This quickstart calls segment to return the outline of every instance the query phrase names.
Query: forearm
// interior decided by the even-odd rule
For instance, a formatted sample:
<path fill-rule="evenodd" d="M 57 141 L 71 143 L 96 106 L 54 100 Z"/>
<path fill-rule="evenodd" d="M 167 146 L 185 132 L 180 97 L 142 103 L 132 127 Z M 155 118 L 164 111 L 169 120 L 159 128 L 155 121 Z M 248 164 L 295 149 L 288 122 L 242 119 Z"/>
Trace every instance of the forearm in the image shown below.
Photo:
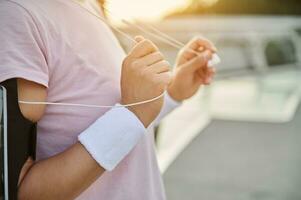
<path fill-rule="evenodd" d="M 58 200 L 62 199 L 64 200 L 73 199 L 76 197 L 87 188 L 99 177 L 100 177 L 105 170 L 93 159 L 85 148 L 78 142 L 67 150 L 57 155 L 45 160 L 40 161 L 33 165 L 24 178 L 19 188 L 19 200 L 42 200 L 54 199 Z"/>
<path fill-rule="evenodd" d="M 134 147 L 145 134 L 145 128 L 136 116 L 126 108 L 120 107 L 116 107 L 107 112 L 81 133 L 78 137 L 79 142 L 74 145 L 66 151 L 46 160 L 39 162 L 32 167 L 27 174 L 20 187 L 20 199 L 30 200 L 41 199 L 45 200 L 50 199 L 73 199 L 88 187 L 106 170 L 110 171 L 114 169 Z"/>
<path fill-rule="evenodd" d="M 117 166 L 128 153 L 132 150 L 142 137 L 146 137 L 146 131 L 145 127 L 152 122 L 159 112 L 162 104 L 162 99 L 153 102 L 149 102 L 147 106 L 142 106 L 137 109 L 128 110 L 120 105 L 117 105 L 98 119 L 78 136 L 79 143 L 64 152 L 46 160 L 36 163 L 25 176 L 19 188 L 20 199 L 39 199 L 73 199 L 77 196 L 93 183 L 105 170 L 111 171 Z M 151 41 L 137 38 L 137 43 L 123 63 L 121 81 L 121 102 L 125 104 L 129 104 L 141 99 L 148 99 L 156 96 L 162 92 L 171 79 L 169 68 L 158 49 Z M 34 101 L 45 101 L 46 98 L 32 98 L 30 96 L 25 100 Z"/>
<path fill-rule="evenodd" d="M 52 157 L 38 162 L 31 166 L 29 170 L 24 173 L 25 177 L 21 176 L 21 183 L 19 186 L 19 199 L 41 200 L 54 199 L 73 199 L 93 183 L 93 181 L 99 177 L 105 170 L 92 158 L 87 150 L 78 142 L 65 151 Z M 22 79 L 18 79 L 18 93 L 19 99 L 33 101 L 45 101 L 47 94 L 46 88 L 40 85 Z M 44 112 L 45 106 L 39 105 L 31 106 L 33 105 L 20 104 L 20 109 L 24 117 L 33 121 L 38 121 L 42 116 Z"/>

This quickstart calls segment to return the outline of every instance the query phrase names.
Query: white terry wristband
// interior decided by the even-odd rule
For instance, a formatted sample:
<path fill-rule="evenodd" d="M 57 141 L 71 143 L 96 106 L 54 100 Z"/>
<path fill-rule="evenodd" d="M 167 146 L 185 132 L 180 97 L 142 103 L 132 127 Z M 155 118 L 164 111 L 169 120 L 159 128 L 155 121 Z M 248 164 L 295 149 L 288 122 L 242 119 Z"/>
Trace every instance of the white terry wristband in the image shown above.
<path fill-rule="evenodd" d="M 106 113 L 95 122 L 87 129 L 81 133 L 78 137 L 78 139 L 96 161 L 105 169 L 111 172 L 118 164 L 134 147 L 136 145 L 143 134 L 146 133 L 146 129 L 139 119 L 133 113 L 127 109 L 123 107 L 117 107 L 112 109 Z"/>

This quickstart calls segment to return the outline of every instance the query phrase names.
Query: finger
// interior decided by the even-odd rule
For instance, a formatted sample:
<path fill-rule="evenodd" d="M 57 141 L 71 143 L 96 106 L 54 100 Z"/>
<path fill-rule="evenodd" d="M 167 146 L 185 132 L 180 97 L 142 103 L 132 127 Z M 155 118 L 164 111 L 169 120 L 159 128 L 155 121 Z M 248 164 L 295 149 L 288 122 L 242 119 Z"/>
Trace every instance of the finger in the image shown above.
<path fill-rule="evenodd" d="M 158 83 L 166 85 L 166 86 L 169 85 L 172 79 L 172 73 L 170 72 L 163 72 L 165 73 L 161 73 L 156 76 L 156 80 Z"/>
<path fill-rule="evenodd" d="M 216 72 L 216 69 L 211 67 L 210 67 L 206 69 L 208 69 L 207 73 L 208 75 L 209 76 L 214 76 Z"/>
<path fill-rule="evenodd" d="M 215 73 L 215 69 L 213 68 L 207 68 L 205 74 L 205 76 L 201 79 L 203 80 L 203 84 L 207 85 L 211 84 L 212 81 L 214 77 Z"/>
<path fill-rule="evenodd" d="M 213 52 L 217 52 L 217 49 L 212 42 L 207 39 L 203 37 L 198 36 L 194 38 L 193 38 L 189 44 L 188 42 L 188 47 L 194 50 L 199 50 L 200 47 L 204 47 L 202 48 L 210 50 Z"/>
<path fill-rule="evenodd" d="M 206 79 L 208 74 L 207 69 L 207 67 L 202 67 L 198 69 L 197 72 L 198 77 L 200 78 L 203 84 L 204 84 L 205 80 Z"/>
<path fill-rule="evenodd" d="M 211 59 L 212 55 L 213 54 L 209 51 L 207 50 L 199 54 L 197 55 L 199 56 L 197 56 L 186 63 L 185 63 L 183 67 L 189 68 L 190 70 L 195 71 L 201 68 L 201 67 L 205 67 L 206 66 L 207 68 L 207 64 L 210 59 Z"/>
<path fill-rule="evenodd" d="M 139 35 L 137 36 L 135 36 L 135 41 L 139 43 L 140 42 L 144 40 L 145 38 L 143 36 Z"/>
<path fill-rule="evenodd" d="M 198 52 L 202 52 L 207 49 L 204 48 L 206 47 L 201 46 L 197 49 Z"/>
<path fill-rule="evenodd" d="M 213 77 L 210 76 L 210 77 L 205 78 L 204 83 L 204 84 L 208 85 L 211 84 Z"/>
<path fill-rule="evenodd" d="M 170 63 L 165 60 L 163 60 L 161 61 L 156 63 L 150 66 L 148 69 L 151 70 L 151 71 L 159 74 L 160 73 L 162 73 L 170 71 L 171 67 Z"/>
<path fill-rule="evenodd" d="M 211 67 L 207 67 L 209 66 L 202 68 L 198 69 L 198 72 L 197 72 L 200 79 L 202 79 L 203 83 L 207 82 L 209 82 L 205 80 L 208 79 L 212 79 L 216 72 L 216 69 Z"/>
<path fill-rule="evenodd" d="M 129 54 L 130 55 L 135 58 L 140 58 L 152 53 L 159 50 L 158 49 L 157 46 L 152 42 L 150 40 L 144 39 L 135 45 Z"/>
<path fill-rule="evenodd" d="M 142 64 L 143 62 L 145 66 L 149 66 L 154 64 L 160 61 L 164 60 L 164 56 L 158 51 L 147 55 L 144 57 L 139 59 L 138 62 L 139 60 Z"/>
<path fill-rule="evenodd" d="M 211 82 L 211 78 L 213 78 L 207 74 L 206 73 L 204 69 L 202 71 L 200 70 L 199 69 L 197 74 L 200 81 L 200 84 L 207 85 Z"/>
<path fill-rule="evenodd" d="M 201 68 L 198 70 L 201 76 L 202 75 L 204 74 L 204 76 L 209 77 L 207 76 L 211 76 L 215 74 L 215 68 L 210 67 L 206 66 L 208 67 Z"/>
<path fill-rule="evenodd" d="M 213 44 L 213 43 L 206 39 L 202 37 L 195 37 L 181 50 L 183 58 L 186 61 L 188 61 L 195 57 L 201 52 L 205 51 L 207 49 L 214 53 L 218 50 L 216 48 Z M 179 63 L 182 64 L 183 62 Z"/>
<path fill-rule="evenodd" d="M 212 80 L 210 79 L 206 79 L 203 83 L 204 85 L 208 85 L 207 86 L 211 84 Z"/>
<path fill-rule="evenodd" d="M 209 71 L 215 73 L 216 73 L 216 68 L 214 67 L 208 67 Z"/>
<path fill-rule="evenodd" d="M 198 55 L 198 53 L 194 50 L 188 47 L 184 47 L 182 50 L 182 54 L 183 58 L 187 61 L 190 60 Z"/>
<path fill-rule="evenodd" d="M 207 40 L 203 38 L 195 38 L 185 47 L 184 47 L 182 51 L 183 51 L 183 56 L 185 60 L 189 60 L 193 58 L 198 55 L 198 53 L 202 52 L 206 50 L 209 50 L 213 52 L 214 54 L 217 50 L 216 47 L 208 40 Z"/>

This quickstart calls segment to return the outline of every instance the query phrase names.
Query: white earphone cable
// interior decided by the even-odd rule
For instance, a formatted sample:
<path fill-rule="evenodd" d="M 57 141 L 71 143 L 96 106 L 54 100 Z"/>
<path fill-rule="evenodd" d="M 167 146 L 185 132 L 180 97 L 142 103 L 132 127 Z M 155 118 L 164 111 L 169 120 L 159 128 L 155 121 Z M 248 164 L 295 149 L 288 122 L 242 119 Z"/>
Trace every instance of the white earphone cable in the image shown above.
<path fill-rule="evenodd" d="M 155 38 L 160 41 L 177 49 L 180 50 L 185 47 L 185 44 L 166 34 L 162 32 L 154 27 L 150 25 L 148 25 L 148 28 L 155 32 L 154 33 L 150 31 L 139 25 L 140 23 L 136 24 L 129 21 L 125 19 L 121 19 L 121 23 L 122 22 L 130 27 L 135 28 L 146 34 L 151 36 L 151 37 Z M 208 66 L 213 66 L 219 64 L 221 61 L 219 57 L 216 53 L 214 53 L 211 60 L 209 61 Z M 114 14 L 104 6 L 101 7 L 110 15 L 115 18 L 117 18 L 115 14 Z M 200 55 L 201 53 L 191 48 L 187 48 L 186 51 L 188 51 L 197 55 Z"/>
<path fill-rule="evenodd" d="M 164 92 L 158 96 L 151 99 L 133 103 L 122 105 L 97 105 L 87 104 L 67 103 L 45 102 L 31 101 L 27 101 L 21 100 L 18 102 L 22 104 L 33 105 L 46 105 L 63 106 L 78 107 L 97 108 L 105 108 L 124 107 L 129 107 L 144 104 L 152 102 L 157 100 L 161 98 L 165 95 L 165 92 Z M 94 13 L 79 3 L 74 0 L 72 0 L 75 4 L 79 5 L 81 8 L 85 10 L 92 15 L 100 20 L 104 22 L 110 27 L 127 38 L 128 39 L 133 42 L 136 43 L 136 42 L 131 36 L 117 28 L 109 24 L 106 19 L 103 18 Z"/>
<path fill-rule="evenodd" d="M 24 101 L 22 100 L 18 102 L 22 104 L 39 105 L 46 105 L 67 106 L 87 107 L 96 108 L 104 108 L 123 107 L 127 107 L 144 104 L 155 101 L 159 99 L 164 96 L 165 92 L 162 93 L 162 94 L 158 96 L 151 99 L 134 103 L 123 105 L 91 105 L 87 104 L 65 103 L 46 102 Z M 154 31 L 159 35 L 152 33 L 145 30 L 140 26 L 132 23 L 126 20 L 122 19 L 122 22 L 128 25 L 138 29 L 143 32 L 152 36 L 170 45 L 175 48 L 180 49 L 184 46 L 184 44 L 154 28 L 153 26 L 152 29 Z M 92 15 L 108 25 L 110 27 L 131 41 L 135 43 L 137 43 L 130 35 L 115 27 L 110 24 L 105 18 L 101 17 L 90 10 L 75 0 L 70 0 L 72 1 L 77 5 Z M 219 57 L 215 54 L 214 53 L 212 61 L 210 61 L 212 66 L 213 65 L 218 64 L 220 61 Z M 192 49 L 188 49 L 188 51 L 190 51 L 199 55 L 200 52 L 198 52 Z M 108 12 L 108 13 L 112 15 L 112 14 L 108 9 L 103 6 L 104 10 Z"/>
<path fill-rule="evenodd" d="M 144 104 L 155 101 L 159 99 L 164 96 L 165 92 L 160 95 L 154 98 L 147 100 L 139 102 L 127 104 L 121 105 L 113 105 L 115 106 L 107 105 L 100 105 L 86 104 L 68 103 L 63 103 L 45 102 L 24 101 L 20 101 L 18 102 L 22 104 L 35 105 L 51 105 L 60 106 L 77 107 L 95 108 L 106 108 L 123 107 L 129 107 Z"/>

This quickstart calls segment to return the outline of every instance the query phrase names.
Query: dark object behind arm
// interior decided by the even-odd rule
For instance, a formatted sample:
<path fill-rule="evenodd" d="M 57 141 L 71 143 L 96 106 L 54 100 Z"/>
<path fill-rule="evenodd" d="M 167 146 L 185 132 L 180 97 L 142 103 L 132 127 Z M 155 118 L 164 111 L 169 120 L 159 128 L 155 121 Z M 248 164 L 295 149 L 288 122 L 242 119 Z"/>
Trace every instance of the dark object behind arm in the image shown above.
<path fill-rule="evenodd" d="M 9 200 L 17 200 L 18 188 L 18 182 L 20 173 L 22 168 L 29 156 L 35 159 L 36 147 L 36 124 L 26 119 L 22 114 L 19 107 L 18 100 L 17 79 L 11 79 L 0 83 L 0 84 L 6 88 L 7 92 L 7 108 L 8 146 L 8 172 Z"/>

